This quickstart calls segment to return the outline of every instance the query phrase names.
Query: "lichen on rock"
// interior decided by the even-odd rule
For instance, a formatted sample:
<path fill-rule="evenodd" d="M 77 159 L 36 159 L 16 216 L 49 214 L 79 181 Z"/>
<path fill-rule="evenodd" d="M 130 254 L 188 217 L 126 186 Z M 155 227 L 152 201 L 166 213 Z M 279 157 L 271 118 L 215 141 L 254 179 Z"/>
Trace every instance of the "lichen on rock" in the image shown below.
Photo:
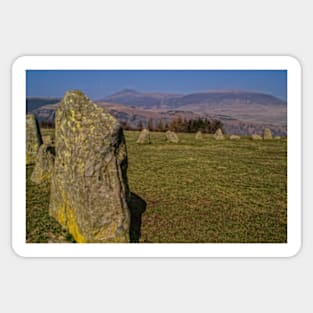
<path fill-rule="evenodd" d="M 56 153 L 53 178 L 51 183 L 50 214 L 58 220 L 61 224 L 67 228 L 77 242 L 129 242 L 130 213 L 127 204 L 130 196 L 127 179 L 127 156 L 125 140 L 122 128 L 117 120 L 103 109 L 95 105 L 81 91 L 69 91 L 65 95 L 56 113 L 55 144 Z"/>
<path fill-rule="evenodd" d="M 39 127 L 35 115 L 31 114 L 27 114 L 29 115 L 26 115 L 26 165 L 33 164 L 36 162 L 37 156 L 38 151 L 40 146 L 42 143 L 42 139 Z"/>
<path fill-rule="evenodd" d="M 38 184 L 42 183 L 51 179 L 53 173 L 54 161 L 54 147 L 51 146 L 46 144 L 42 144 L 39 149 L 37 157 L 35 166 L 31 176 L 31 180 L 34 184 Z"/>

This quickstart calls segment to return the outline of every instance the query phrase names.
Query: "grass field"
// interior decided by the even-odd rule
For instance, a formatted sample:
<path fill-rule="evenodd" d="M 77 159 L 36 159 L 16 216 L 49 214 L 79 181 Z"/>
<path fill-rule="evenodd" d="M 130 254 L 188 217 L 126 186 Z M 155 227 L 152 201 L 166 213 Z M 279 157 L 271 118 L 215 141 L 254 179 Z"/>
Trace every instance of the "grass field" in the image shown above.
<path fill-rule="evenodd" d="M 179 134 L 180 140 L 179 144 L 170 144 L 166 142 L 164 133 L 151 133 L 152 145 L 139 145 L 135 143 L 139 132 L 125 132 L 129 162 L 128 177 L 130 189 L 147 202 L 147 208 L 142 217 L 141 237 L 140 242 L 159 243 L 173 242 L 198 243 L 204 242 L 223 243 L 270 243 L 287 242 L 287 140 L 255 141 L 248 139 L 216 141 L 211 135 L 205 135 L 203 141 L 194 141 L 194 134 Z M 72 242 L 72 238 L 48 214 L 49 184 L 35 186 L 28 180 L 32 167 L 27 168 L 27 242 Z M 44 129 L 43 134 L 50 132 Z"/>

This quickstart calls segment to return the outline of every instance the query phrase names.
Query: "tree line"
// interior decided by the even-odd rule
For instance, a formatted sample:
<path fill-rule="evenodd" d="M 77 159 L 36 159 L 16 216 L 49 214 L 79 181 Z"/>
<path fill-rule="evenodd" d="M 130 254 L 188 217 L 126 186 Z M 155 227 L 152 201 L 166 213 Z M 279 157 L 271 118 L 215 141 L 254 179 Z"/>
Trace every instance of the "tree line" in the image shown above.
<path fill-rule="evenodd" d="M 223 130 L 223 124 L 220 120 L 216 120 L 216 119 L 211 120 L 207 118 L 189 119 L 182 119 L 181 117 L 177 117 L 177 118 L 171 121 L 169 125 L 169 129 L 176 132 L 194 133 L 198 131 L 211 134 L 217 132 L 215 131 L 219 128 Z"/>
<path fill-rule="evenodd" d="M 190 119 L 182 118 L 180 116 L 170 121 L 158 120 L 149 119 L 146 123 L 140 119 L 135 127 L 130 125 L 127 121 L 121 121 L 121 125 L 124 130 L 141 130 L 145 127 L 151 131 L 158 131 L 160 132 L 169 130 L 177 132 L 191 133 L 195 133 L 198 131 L 205 133 L 214 134 L 219 127 L 224 133 L 223 123 L 220 120 L 214 119 L 211 120 L 207 118 Z M 40 121 L 39 124 L 40 128 L 54 128 L 55 126 L 54 121 Z"/>
<path fill-rule="evenodd" d="M 213 119 L 211 120 L 207 118 L 190 119 L 182 118 L 180 116 L 170 121 L 158 120 L 149 119 L 145 124 L 141 119 L 138 123 L 136 127 L 129 126 L 127 122 L 122 123 L 122 127 L 126 130 L 141 130 L 145 127 L 151 131 L 160 131 L 160 132 L 169 130 L 177 132 L 191 133 L 195 133 L 198 131 L 205 133 L 214 134 L 219 127 L 224 133 L 224 127 L 223 123 L 219 120 Z"/>

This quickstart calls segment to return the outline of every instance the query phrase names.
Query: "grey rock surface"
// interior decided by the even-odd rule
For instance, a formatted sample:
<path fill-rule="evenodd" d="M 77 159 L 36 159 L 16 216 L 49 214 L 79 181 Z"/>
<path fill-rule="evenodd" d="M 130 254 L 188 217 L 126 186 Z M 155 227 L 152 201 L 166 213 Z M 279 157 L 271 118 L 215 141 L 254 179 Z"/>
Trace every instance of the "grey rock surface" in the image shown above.
<path fill-rule="evenodd" d="M 236 135 L 232 135 L 228 138 L 231 140 L 239 140 L 240 138 L 240 136 Z"/>
<path fill-rule="evenodd" d="M 35 166 L 31 176 L 31 181 L 36 184 L 38 184 L 42 183 L 51 179 L 53 173 L 54 163 L 54 147 L 51 146 L 46 144 L 42 144 L 40 147 L 38 152 Z"/>
<path fill-rule="evenodd" d="M 224 139 L 224 135 L 221 129 L 219 128 L 218 128 L 215 133 L 214 136 L 215 139 L 218 140 L 222 140 Z"/>
<path fill-rule="evenodd" d="M 203 135 L 201 131 L 198 131 L 195 135 L 195 139 L 198 140 L 202 140 L 203 139 Z"/>
<path fill-rule="evenodd" d="M 38 152 L 39 148 L 42 143 L 42 140 L 40 131 L 37 120 L 36 121 L 35 115 L 31 114 L 27 114 L 29 115 L 26 115 L 26 165 L 33 164 L 36 162 Z"/>
<path fill-rule="evenodd" d="M 172 131 L 168 130 L 165 134 L 168 142 L 174 143 L 178 143 L 179 141 L 179 139 L 176 133 Z"/>
<path fill-rule="evenodd" d="M 262 140 L 262 137 L 256 134 L 253 134 L 251 137 L 252 140 Z"/>
<path fill-rule="evenodd" d="M 103 109 L 95 105 L 81 91 L 69 91 L 65 95 L 56 113 L 55 144 L 56 153 L 54 171 L 51 183 L 50 215 L 56 218 L 72 235 L 78 243 L 104 242 L 129 242 L 130 214 L 128 204 L 130 195 L 127 178 L 127 156 L 125 140 L 122 128 L 117 120 Z"/>
<path fill-rule="evenodd" d="M 269 140 L 273 139 L 271 130 L 268 128 L 264 128 L 263 133 L 263 139 L 265 140 Z"/>
<path fill-rule="evenodd" d="M 151 142 L 150 135 L 150 131 L 147 129 L 143 129 L 140 133 L 136 142 L 140 144 L 150 144 Z"/>

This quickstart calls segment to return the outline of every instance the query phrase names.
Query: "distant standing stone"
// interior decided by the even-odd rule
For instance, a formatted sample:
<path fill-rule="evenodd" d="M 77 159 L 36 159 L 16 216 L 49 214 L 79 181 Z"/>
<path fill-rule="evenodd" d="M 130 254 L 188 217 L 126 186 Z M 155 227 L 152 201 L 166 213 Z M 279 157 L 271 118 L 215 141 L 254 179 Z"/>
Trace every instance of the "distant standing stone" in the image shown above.
<path fill-rule="evenodd" d="M 232 135 L 228 138 L 230 138 L 230 140 L 239 140 L 240 138 L 240 136 L 236 135 Z"/>
<path fill-rule="evenodd" d="M 65 95 L 56 113 L 55 143 L 56 153 L 54 171 L 51 183 L 50 214 L 66 227 L 76 241 L 80 243 L 103 242 L 129 242 L 130 214 L 127 204 L 130 196 L 127 179 L 127 157 L 125 141 L 123 131 L 118 121 L 102 108 L 95 105 L 81 91 L 69 91 Z"/>
<path fill-rule="evenodd" d="M 262 137 L 256 134 L 253 134 L 251 137 L 252 140 L 262 140 Z"/>
<path fill-rule="evenodd" d="M 168 130 L 165 134 L 168 142 L 177 143 L 179 142 L 179 139 L 176 133 L 172 131 Z"/>
<path fill-rule="evenodd" d="M 281 136 L 275 136 L 274 139 L 276 140 L 280 140 L 281 138 Z"/>
<path fill-rule="evenodd" d="M 214 136 L 215 139 L 218 140 L 223 140 L 224 138 L 224 136 L 222 130 L 219 128 L 218 128 L 215 133 Z"/>
<path fill-rule="evenodd" d="M 42 140 L 40 131 L 37 120 L 36 121 L 35 115 L 31 114 L 27 114 L 29 115 L 26 115 L 26 165 L 35 163 L 40 145 L 42 144 Z"/>
<path fill-rule="evenodd" d="M 31 181 L 36 184 L 38 184 L 42 183 L 51 179 L 53 173 L 54 161 L 54 149 L 53 147 L 46 144 L 42 144 L 39 149 L 35 166 L 31 176 Z"/>
<path fill-rule="evenodd" d="M 201 131 L 198 131 L 195 136 L 195 139 L 198 140 L 202 140 L 203 139 L 203 135 Z"/>
<path fill-rule="evenodd" d="M 272 138 L 272 133 L 270 129 L 268 128 L 264 128 L 263 133 L 263 139 L 266 140 L 271 140 Z"/>
<path fill-rule="evenodd" d="M 149 144 L 151 143 L 150 136 L 150 131 L 147 129 L 143 129 L 140 133 L 138 138 L 136 142 L 136 143 L 143 144 Z"/>

